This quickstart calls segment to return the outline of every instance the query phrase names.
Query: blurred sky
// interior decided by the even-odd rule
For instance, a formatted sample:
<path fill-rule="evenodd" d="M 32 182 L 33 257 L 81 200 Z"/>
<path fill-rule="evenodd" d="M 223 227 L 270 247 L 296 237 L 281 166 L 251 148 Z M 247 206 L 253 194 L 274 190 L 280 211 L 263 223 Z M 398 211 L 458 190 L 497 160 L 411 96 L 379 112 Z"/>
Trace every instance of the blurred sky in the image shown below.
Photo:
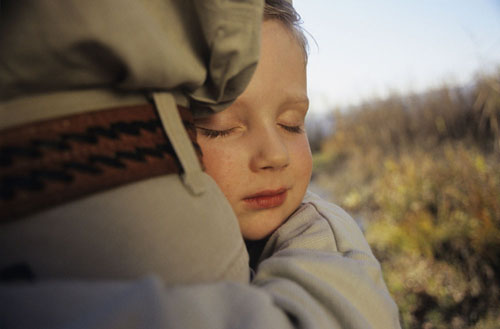
<path fill-rule="evenodd" d="M 474 74 L 480 71 L 489 71 L 500 66 L 500 0 L 294 0 L 294 5 L 304 21 L 303 27 L 313 36 L 317 44 L 310 38 L 310 53 L 308 69 L 309 96 L 311 100 L 311 113 L 319 114 L 336 107 L 343 107 L 376 97 L 384 97 L 391 91 L 419 91 L 448 82 L 452 84 L 464 84 L 472 80 Z"/>

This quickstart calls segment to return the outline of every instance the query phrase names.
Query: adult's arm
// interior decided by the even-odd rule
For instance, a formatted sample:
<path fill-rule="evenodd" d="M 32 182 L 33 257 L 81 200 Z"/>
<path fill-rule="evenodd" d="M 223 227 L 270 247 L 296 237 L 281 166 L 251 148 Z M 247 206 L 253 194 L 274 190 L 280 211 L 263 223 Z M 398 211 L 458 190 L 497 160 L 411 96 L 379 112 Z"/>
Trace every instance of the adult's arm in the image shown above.
<path fill-rule="evenodd" d="M 157 278 L 151 277 L 131 282 L 47 282 L 33 286 L 3 287 L 0 291 L 0 305 L 7 328 L 34 328 L 41 322 L 32 319 L 42 319 L 61 328 L 83 328 L 91 325 L 96 328 L 279 328 L 400 328 L 397 308 L 390 296 L 383 281 L 380 266 L 374 257 L 355 222 L 341 209 L 323 202 L 313 196 L 308 196 L 303 207 L 273 234 L 265 248 L 262 261 L 251 284 L 223 282 L 209 284 L 166 286 Z M 35 303 L 39 308 L 26 307 Z"/>

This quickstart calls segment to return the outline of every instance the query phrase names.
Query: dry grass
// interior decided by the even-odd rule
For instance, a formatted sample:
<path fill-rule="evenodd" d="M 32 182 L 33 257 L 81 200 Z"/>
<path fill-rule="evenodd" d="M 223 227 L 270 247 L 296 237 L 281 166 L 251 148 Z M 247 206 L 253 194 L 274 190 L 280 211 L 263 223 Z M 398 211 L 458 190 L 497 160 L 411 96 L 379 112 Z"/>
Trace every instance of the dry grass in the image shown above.
<path fill-rule="evenodd" d="M 421 95 L 395 96 L 385 100 L 368 102 L 348 113 L 336 113 L 336 131 L 323 143 L 321 153 L 315 155 L 315 184 L 330 192 L 334 201 L 365 221 L 366 235 L 374 251 L 382 263 L 388 286 L 400 308 L 402 321 L 406 328 L 496 328 L 500 322 L 500 186 L 500 72 L 495 75 L 478 77 L 475 84 L 467 90 L 444 87 Z"/>

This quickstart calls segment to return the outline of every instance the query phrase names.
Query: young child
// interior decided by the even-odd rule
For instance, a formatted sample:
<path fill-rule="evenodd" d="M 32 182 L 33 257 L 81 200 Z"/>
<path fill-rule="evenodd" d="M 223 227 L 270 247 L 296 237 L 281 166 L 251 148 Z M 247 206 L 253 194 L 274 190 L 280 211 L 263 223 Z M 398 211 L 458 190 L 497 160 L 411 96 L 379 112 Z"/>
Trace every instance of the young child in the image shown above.
<path fill-rule="evenodd" d="M 283 223 L 301 204 L 311 177 L 312 163 L 311 154 L 304 126 L 304 122 L 308 107 L 306 76 L 306 45 L 304 36 L 296 25 L 298 16 L 287 2 L 274 2 L 266 4 L 262 29 L 261 54 L 258 66 L 247 88 L 228 109 L 206 118 L 197 120 L 196 124 L 199 132 L 199 142 L 203 152 L 203 160 L 207 173 L 213 177 L 231 204 L 238 218 L 242 234 L 246 239 L 255 240 L 266 237 Z"/>
<path fill-rule="evenodd" d="M 284 0 L 266 0 L 262 30 L 260 59 L 256 71 L 246 89 L 228 109 L 195 121 L 199 134 L 198 140 L 203 152 L 203 161 L 207 172 L 216 182 L 229 201 L 238 219 L 243 237 L 247 240 L 251 266 L 256 269 L 252 284 L 259 287 L 274 287 L 286 306 L 292 313 L 307 317 L 325 307 L 339 327 L 362 328 L 399 328 L 397 309 L 389 294 L 382 278 L 380 266 L 355 222 L 340 208 L 323 200 L 307 191 L 312 169 L 312 159 L 304 124 L 308 108 L 306 73 L 307 53 L 305 36 L 298 25 L 299 17 L 289 2 Z M 276 280 L 276 276 L 290 282 L 288 286 Z M 300 281 L 301 286 L 293 284 Z M 309 295 L 304 295 L 305 288 Z"/>

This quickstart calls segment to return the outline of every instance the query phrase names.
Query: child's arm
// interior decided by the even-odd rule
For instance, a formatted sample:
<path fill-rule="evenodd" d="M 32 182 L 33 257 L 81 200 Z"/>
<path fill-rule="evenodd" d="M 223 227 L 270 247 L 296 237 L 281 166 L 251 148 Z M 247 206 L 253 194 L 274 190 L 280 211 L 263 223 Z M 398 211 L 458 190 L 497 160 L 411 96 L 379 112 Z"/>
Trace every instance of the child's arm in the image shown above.
<path fill-rule="evenodd" d="M 305 199 L 305 204 L 285 223 L 272 235 L 265 248 L 253 284 L 267 290 L 273 297 L 275 303 L 303 322 L 326 327 L 334 322 L 338 327 L 359 328 L 399 328 L 398 310 L 389 293 L 383 280 L 381 269 L 362 233 L 352 218 L 340 208 L 323 200 L 309 192 Z"/>

